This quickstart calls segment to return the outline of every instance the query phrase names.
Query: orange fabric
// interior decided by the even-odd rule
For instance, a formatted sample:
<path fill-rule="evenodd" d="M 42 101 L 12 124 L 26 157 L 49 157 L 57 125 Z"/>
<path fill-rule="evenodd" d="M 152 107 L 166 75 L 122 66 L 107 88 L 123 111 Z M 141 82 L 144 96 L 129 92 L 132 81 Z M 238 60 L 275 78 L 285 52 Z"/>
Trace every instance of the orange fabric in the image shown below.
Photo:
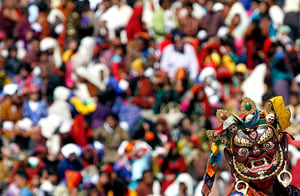
<path fill-rule="evenodd" d="M 49 24 L 47 20 L 47 18 L 48 14 L 43 12 L 40 12 L 38 18 L 36 22 L 40 24 L 42 26 L 42 30 L 40 34 L 40 39 L 42 39 L 48 37 L 50 33 L 49 28 Z"/>
<path fill-rule="evenodd" d="M 91 138 L 93 133 L 91 128 L 84 129 L 84 116 L 82 115 L 77 115 L 74 119 L 73 124 L 71 128 L 71 135 L 74 140 L 75 143 L 82 147 L 86 146 L 88 143 L 88 138 Z"/>
<path fill-rule="evenodd" d="M 80 184 L 82 177 L 80 172 L 78 171 L 76 171 L 66 170 L 65 173 L 67 185 L 69 191 L 70 191 L 74 188 L 78 186 Z"/>
<path fill-rule="evenodd" d="M 60 7 L 56 8 L 61 11 L 64 15 L 65 16 L 65 20 L 63 21 L 62 22 L 62 23 L 64 27 L 63 32 L 60 34 L 58 39 L 59 45 L 63 47 L 65 42 L 66 32 L 66 26 L 67 20 L 72 11 L 71 9 L 67 7 L 67 8 Z"/>
<path fill-rule="evenodd" d="M 17 108 L 16 112 L 13 112 L 12 106 L 13 108 L 13 106 L 11 98 L 6 98 L 0 105 L 0 112 L 1 120 L 4 121 L 13 121 L 15 123 L 19 120 L 23 119 L 22 118 L 22 107 Z"/>

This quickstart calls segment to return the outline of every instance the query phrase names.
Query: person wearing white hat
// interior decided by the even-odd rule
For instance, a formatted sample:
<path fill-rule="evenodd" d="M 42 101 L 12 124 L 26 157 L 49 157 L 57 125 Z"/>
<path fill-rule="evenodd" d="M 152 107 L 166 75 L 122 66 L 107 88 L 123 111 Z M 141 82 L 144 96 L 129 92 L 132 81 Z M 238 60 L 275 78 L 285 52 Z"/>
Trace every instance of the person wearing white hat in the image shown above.
<path fill-rule="evenodd" d="M 71 143 L 65 145 L 61 148 L 61 152 L 64 157 L 64 158 L 58 165 L 58 171 L 60 179 L 63 180 L 65 179 L 65 171 L 68 170 L 77 171 L 81 171 L 83 167 L 81 163 L 78 159 L 81 154 L 82 150 L 81 149 L 78 145 Z"/>
<path fill-rule="evenodd" d="M 232 31 L 232 36 L 235 38 L 243 38 L 245 32 L 249 24 L 249 19 L 246 11 L 242 3 L 239 1 L 233 0 L 235 1 L 230 1 L 233 3 L 231 4 L 230 5 L 230 9 L 228 14 L 225 20 L 225 24 L 228 26 L 232 26 L 235 22 L 235 27 Z"/>
<path fill-rule="evenodd" d="M 4 86 L 3 92 L 6 97 L 2 103 L 0 105 L 0 115 L 2 123 L 4 134 L 9 137 L 10 137 L 11 132 L 9 131 L 12 131 L 16 122 L 22 119 L 22 101 L 17 91 L 18 91 L 18 85 L 16 84 L 9 84 Z"/>
<path fill-rule="evenodd" d="M 46 52 L 47 50 L 49 57 L 49 61 L 54 61 L 55 67 L 56 67 L 60 68 L 62 64 L 62 59 L 60 49 L 58 43 L 56 39 L 49 37 L 47 37 L 42 40 L 41 39 L 40 46 L 40 51 L 42 52 Z"/>

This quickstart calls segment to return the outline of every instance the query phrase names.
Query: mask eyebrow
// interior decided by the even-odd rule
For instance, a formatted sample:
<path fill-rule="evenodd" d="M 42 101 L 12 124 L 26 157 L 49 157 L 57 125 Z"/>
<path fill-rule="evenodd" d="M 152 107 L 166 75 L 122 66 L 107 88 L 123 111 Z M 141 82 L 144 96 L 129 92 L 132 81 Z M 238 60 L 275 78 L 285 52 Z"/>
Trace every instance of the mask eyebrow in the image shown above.
<path fill-rule="evenodd" d="M 234 138 L 234 144 L 238 146 L 245 147 L 251 147 L 253 144 L 251 141 L 245 138 L 239 137 L 241 136 L 236 135 Z"/>
<path fill-rule="evenodd" d="M 264 135 L 261 135 L 258 141 L 258 144 L 260 144 L 264 143 L 273 137 L 274 135 L 272 128 L 268 127 L 267 130 L 262 134 Z"/>

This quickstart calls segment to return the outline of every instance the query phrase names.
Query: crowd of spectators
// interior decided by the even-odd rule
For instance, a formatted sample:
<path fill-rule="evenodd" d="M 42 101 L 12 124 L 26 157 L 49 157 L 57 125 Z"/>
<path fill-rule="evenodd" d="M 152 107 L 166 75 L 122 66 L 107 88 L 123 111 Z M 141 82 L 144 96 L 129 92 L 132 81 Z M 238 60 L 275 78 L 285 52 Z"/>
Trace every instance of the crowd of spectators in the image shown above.
<path fill-rule="evenodd" d="M 238 112 L 242 98 L 246 96 L 252 98 L 261 108 L 271 96 L 282 95 L 292 114 L 290 132 L 297 139 L 290 142 L 290 168 L 293 173 L 297 173 L 300 144 L 299 140 L 300 118 L 299 92 L 300 74 L 300 0 L 294 0 L 97 0 L 1 0 L 0 16 L 0 114 L 1 122 L 0 193 L 6 196 L 62 196 L 66 195 L 113 196 L 127 195 L 132 196 L 163 195 L 167 196 L 200 195 L 202 182 L 210 149 L 205 130 L 218 128 L 219 124 L 215 116 L 217 109 L 225 109 L 231 112 Z M 228 167 L 221 155 L 213 191 L 215 195 L 224 195 L 230 191 L 232 180 Z M 294 174 L 293 185 L 300 185 L 299 177 Z"/>

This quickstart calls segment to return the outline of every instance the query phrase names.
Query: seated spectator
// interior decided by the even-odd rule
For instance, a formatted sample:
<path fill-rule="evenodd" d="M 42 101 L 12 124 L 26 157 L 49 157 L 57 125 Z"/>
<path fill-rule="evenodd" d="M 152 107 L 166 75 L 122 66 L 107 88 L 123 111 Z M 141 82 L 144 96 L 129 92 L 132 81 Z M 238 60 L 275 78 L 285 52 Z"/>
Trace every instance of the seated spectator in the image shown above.
<path fill-rule="evenodd" d="M 115 95 L 112 88 L 108 87 L 107 88 L 105 91 L 98 91 L 97 94 L 97 104 L 96 109 L 91 116 L 91 124 L 93 129 L 96 129 L 103 125 L 105 118 L 106 115 L 110 112 L 111 112 L 112 103 L 111 103 L 115 97 Z"/>
<path fill-rule="evenodd" d="M 4 192 L 5 190 L 8 186 L 12 177 L 12 169 L 20 165 L 21 161 L 17 156 L 17 154 L 11 149 L 3 146 L 1 149 L 2 160 L 0 162 L 0 169 L 1 167 L 0 176 L 0 192 Z M 13 157 L 15 158 L 12 158 Z"/>
<path fill-rule="evenodd" d="M 169 141 L 171 141 L 171 136 L 170 131 L 168 125 L 168 123 L 165 118 L 161 117 L 160 116 L 156 124 L 155 128 L 156 134 L 162 143 L 163 145 L 167 143 Z"/>
<path fill-rule="evenodd" d="M 48 167 L 46 170 L 47 178 L 43 180 L 40 186 L 39 191 L 40 194 L 45 194 L 45 195 L 49 194 L 50 195 L 54 194 L 55 191 L 59 182 L 59 177 L 58 173 L 57 168 L 53 167 Z"/>
<path fill-rule="evenodd" d="M 210 115 L 211 113 L 211 107 L 205 92 L 204 90 L 204 86 L 200 84 L 195 84 L 191 89 L 186 98 L 182 101 L 181 106 L 181 110 L 190 116 L 194 122 L 197 122 L 198 129 L 205 128 L 209 122 Z"/>
<path fill-rule="evenodd" d="M 21 63 L 19 59 L 17 58 L 17 54 L 18 50 L 13 44 L 8 50 L 9 54 L 5 63 L 4 68 L 5 71 L 10 78 L 12 78 L 18 73 L 20 64 Z"/>
<path fill-rule="evenodd" d="M 13 178 L 13 183 L 11 183 L 6 191 L 5 195 L 7 196 L 11 196 L 22 195 L 22 191 L 24 193 L 26 192 L 30 194 L 28 195 L 33 195 L 31 194 L 27 187 L 28 186 L 28 182 L 29 178 L 27 173 L 26 172 L 24 168 L 19 168 L 16 172 Z"/>
<path fill-rule="evenodd" d="M 117 149 L 124 140 L 129 140 L 129 136 L 127 132 L 120 127 L 118 122 L 118 118 L 115 114 L 111 113 L 108 113 L 106 117 L 103 126 L 95 130 L 94 129 L 93 136 L 94 140 L 100 141 L 105 147 L 105 154 L 103 158 L 103 163 L 112 163 L 116 161 L 118 157 Z"/>
<path fill-rule="evenodd" d="M 159 3 L 160 8 L 156 10 L 153 15 L 152 22 L 153 28 L 155 35 L 156 36 L 154 36 L 156 40 L 160 40 L 166 33 L 170 32 L 177 27 L 178 23 L 174 13 L 170 11 L 171 1 L 169 0 L 160 0 Z"/>
<path fill-rule="evenodd" d="M 138 76 L 134 82 L 136 87 L 135 88 L 134 90 L 132 103 L 137 105 L 142 108 L 150 108 L 154 105 L 155 101 L 154 94 L 154 90 L 152 84 L 152 83 L 148 78 L 144 76 L 144 68 L 142 68 L 141 67 L 140 72 L 137 72 Z M 132 63 L 137 63 L 138 60 Z"/>
<path fill-rule="evenodd" d="M 100 196 L 112 195 L 113 193 L 111 181 L 111 173 L 108 171 L 104 169 L 101 169 L 99 173 L 99 180 L 96 186 Z"/>
<path fill-rule="evenodd" d="M 151 170 L 148 170 L 143 172 L 143 177 L 141 181 L 139 183 L 136 190 L 138 196 L 147 196 L 152 194 L 154 195 L 158 194 L 156 195 L 162 194 L 162 191 L 160 191 L 160 186 L 156 186 L 159 185 L 159 182 L 154 178 Z"/>
<path fill-rule="evenodd" d="M 164 192 L 167 188 L 169 186 L 174 182 L 177 176 L 181 173 L 187 172 L 186 171 L 186 167 L 184 159 L 182 156 L 180 156 L 175 142 L 170 142 L 166 144 L 168 151 L 167 156 L 158 158 L 159 165 L 161 165 L 161 170 L 164 175 L 164 179 L 162 183 L 162 189 Z"/>
<path fill-rule="evenodd" d="M 153 110 L 155 114 L 156 114 L 160 113 L 163 107 L 167 105 L 171 102 L 175 103 L 179 103 L 179 96 L 177 92 L 172 88 L 169 80 L 167 76 L 167 72 L 161 71 L 157 71 L 155 74 L 155 79 L 154 84 L 158 85 L 157 86 L 156 99 L 155 105 L 154 103 Z"/>
<path fill-rule="evenodd" d="M 57 167 L 58 169 L 59 174 L 59 178 L 61 182 L 66 181 L 66 176 L 65 172 L 69 170 L 72 171 L 81 171 L 82 167 L 83 168 L 82 164 L 79 159 L 80 158 L 81 150 L 77 145 L 73 144 L 70 143 L 65 145 L 61 148 L 61 152 L 64 158 L 64 159 L 60 161 Z"/>
<path fill-rule="evenodd" d="M 6 122 L 7 121 L 15 123 L 20 120 L 22 119 L 22 100 L 17 91 L 18 91 L 18 85 L 14 84 L 9 84 L 4 87 L 4 93 L 6 97 L 2 103 L 0 105 L 0 110 L 2 123 Z"/>
<path fill-rule="evenodd" d="M 24 102 L 23 107 L 23 118 L 28 118 L 32 120 L 33 126 L 36 126 L 41 119 L 46 117 L 48 114 L 48 107 L 46 103 L 41 99 L 40 94 L 40 88 L 36 85 L 31 85 L 28 90 L 26 90 L 28 94 L 28 100 Z"/>
<path fill-rule="evenodd" d="M 186 43 L 184 43 L 183 36 L 184 36 L 183 32 L 179 31 L 173 31 L 172 34 L 172 44 L 167 46 L 164 50 L 162 54 L 161 61 L 161 68 L 162 70 L 167 72 L 168 73 L 168 77 L 173 81 L 175 77 L 176 71 L 180 68 L 184 68 L 186 71 L 189 79 L 193 81 L 195 81 L 196 77 L 198 76 L 199 68 L 199 67 L 196 55 L 194 48 L 190 45 Z"/>
<path fill-rule="evenodd" d="M 197 34 L 200 29 L 200 19 L 197 18 L 192 15 L 193 11 L 193 4 L 194 3 L 190 2 L 185 6 L 187 10 L 187 15 L 181 18 L 179 18 L 179 28 L 185 35 L 186 36 L 192 39 L 194 38 L 192 37 L 196 37 Z"/>
<path fill-rule="evenodd" d="M 19 75 L 20 76 L 16 77 L 16 81 L 15 81 L 19 88 L 18 88 L 22 93 L 26 93 L 26 90 L 29 90 L 32 84 L 37 85 L 37 87 L 41 90 L 43 86 L 42 87 L 42 82 L 41 78 L 34 76 L 32 72 L 32 68 L 30 64 L 28 63 L 21 63 L 19 68 Z"/>
<path fill-rule="evenodd" d="M 0 22 L 1 20 L 0 30 L 4 31 L 7 37 L 8 36 L 12 36 L 12 33 L 14 28 L 16 24 L 22 17 L 22 13 L 20 9 L 17 5 L 18 5 L 17 0 L 15 0 L 9 1 L 11 0 L 6 0 L 3 2 L 3 6 L 1 7 L 0 14 Z"/>

